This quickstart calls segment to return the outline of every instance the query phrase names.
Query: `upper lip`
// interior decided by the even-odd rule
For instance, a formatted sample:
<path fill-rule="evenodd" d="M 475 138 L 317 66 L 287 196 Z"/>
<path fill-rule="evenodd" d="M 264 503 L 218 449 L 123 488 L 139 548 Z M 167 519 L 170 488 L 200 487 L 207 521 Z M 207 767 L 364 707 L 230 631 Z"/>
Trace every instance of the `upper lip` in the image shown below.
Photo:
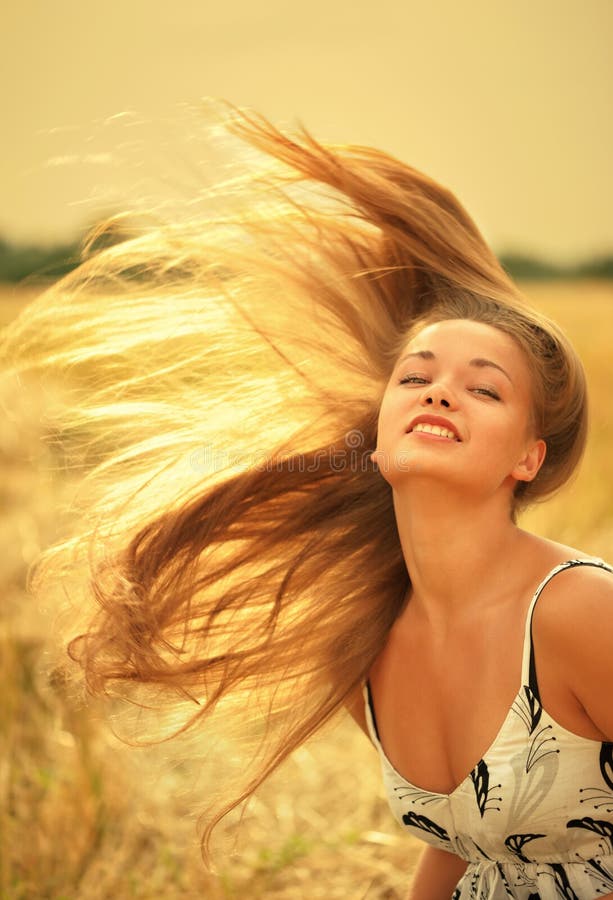
<path fill-rule="evenodd" d="M 449 420 L 439 416 L 426 414 L 422 414 L 415 417 L 410 423 L 406 430 L 406 433 L 410 433 L 418 423 L 422 423 L 439 426 L 450 430 L 455 436 L 458 441 L 462 441 L 457 428 L 457 427 Z"/>

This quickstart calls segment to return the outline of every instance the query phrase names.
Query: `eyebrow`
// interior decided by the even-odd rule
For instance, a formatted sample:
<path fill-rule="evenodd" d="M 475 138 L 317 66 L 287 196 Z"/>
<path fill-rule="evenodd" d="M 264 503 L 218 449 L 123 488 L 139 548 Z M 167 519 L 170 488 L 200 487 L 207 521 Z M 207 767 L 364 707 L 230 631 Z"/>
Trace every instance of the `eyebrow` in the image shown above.
<path fill-rule="evenodd" d="M 490 367 L 494 368 L 504 374 L 511 384 L 514 383 L 506 370 L 494 361 L 482 357 L 478 357 L 469 361 L 468 365 L 479 368 Z M 418 357 L 427 360 L 435 360 L 436 356 L 432 351 L 426 350 L 422 350 L 409 353 L 404 356 L 399 360 L 399 364 L 411 358 Z"/>

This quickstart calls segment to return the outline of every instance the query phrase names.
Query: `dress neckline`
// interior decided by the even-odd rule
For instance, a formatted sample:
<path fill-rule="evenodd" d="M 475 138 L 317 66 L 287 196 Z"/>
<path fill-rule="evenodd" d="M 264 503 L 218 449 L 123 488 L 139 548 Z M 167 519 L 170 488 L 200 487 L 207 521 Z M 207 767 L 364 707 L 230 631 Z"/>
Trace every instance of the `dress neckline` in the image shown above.
<path fill-rule="evenodd" d="M 428 796 L 450 799 L 463 788 L 466 783 L 470 781 L 478 762 L 459 783 L 456 787 L 448 793 L 424 788 L 417 785 L 410 781 L 396 769 L 389 759 L 381 743 L 378 731 L 369 680 L 365 682 L 364 691 L 367 714 L 367 721 L 370 733 L 377 749 L 385 763 L 400 781 L 409 789 Z M 479 761 L 487 758 L 491 753 L 501 737 L 513 712 L 514 707 L 521 697 L 523 687 L 522 685 L 514 698 L 498 731 L 488 747 L 481 756 Z"/>

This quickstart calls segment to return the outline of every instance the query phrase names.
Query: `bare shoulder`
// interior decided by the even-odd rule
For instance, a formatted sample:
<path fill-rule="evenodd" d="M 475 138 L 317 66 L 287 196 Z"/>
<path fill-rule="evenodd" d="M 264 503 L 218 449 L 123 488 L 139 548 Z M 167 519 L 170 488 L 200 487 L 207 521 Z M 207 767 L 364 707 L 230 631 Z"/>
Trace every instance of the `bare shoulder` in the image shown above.
<path fill-rule="evenodd" d="M 545 635 L 557 640 L 575 642 L 577 637 L 606 622 L 613 623 L 613 573 L 603 567 L 595 565 L 578 565 L 559 572 L 548 582 L 538 603 L 535 614 Z M 577 556 L 576 558 L 591 561 L 591 558 Z"/>
<path fill-rule="evenodd" d="M 565 567 L 556 573 L 547 583 L 537 603 L 534 620 L 544 635 L 554 640 L 571 640 L 577 633 L 576 629 L 588 630 L 603 617 L 608 618 L 613 617 L 613 573 L 599 563 L 605 562 L 577 549 L 524 531 L 525 544 L 529 547 L 532 564 L 526 567 L 535 581 L 565 563 L 577 561 L 584 564 Z"/>

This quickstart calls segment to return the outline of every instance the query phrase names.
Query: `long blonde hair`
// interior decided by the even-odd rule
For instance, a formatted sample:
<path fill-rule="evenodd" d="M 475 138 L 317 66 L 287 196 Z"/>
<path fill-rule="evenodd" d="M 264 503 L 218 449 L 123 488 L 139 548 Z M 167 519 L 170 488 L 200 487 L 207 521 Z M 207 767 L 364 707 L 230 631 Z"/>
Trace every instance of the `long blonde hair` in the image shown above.
<path fill-rule="evenodd" d="M 178 730 L 240 714 L 242 731 L 256 739 L 255 762 L 229 796 L 211 803 L 205 831 L 205 845 L 215 824 L 259 785 L 289 753 L 339 711 L 381 649 L 410 583 L 397 536 L 390 491 L 368 458 L 375 445 L 378 405 L 401 336 L 443 296 L 464 296 L 503 307 L 520 307 L 521 296 L 454 195 L 420 173 L 376 149 L 322 146 L 304 130 L 290 138 L 256 115 L 234 112 L 227 128 L 259 153 L 250 166 L 211 191 L 207 218 L 152 224 L 96 252 L 98 235 L 81 267 L 40 297 L 9 330 L 4 339 L 5 370 L 56 381 L 64 402 L 49 412 L 49 426 L 68 470 L 79 475 L 74 532 L 42 557 L 34 572 L 33 590 L 43 593 L 58 581 L 90 619 L 68 645 L 92 692 L 123 684 L 141 686 L 184 702 Z"/>

